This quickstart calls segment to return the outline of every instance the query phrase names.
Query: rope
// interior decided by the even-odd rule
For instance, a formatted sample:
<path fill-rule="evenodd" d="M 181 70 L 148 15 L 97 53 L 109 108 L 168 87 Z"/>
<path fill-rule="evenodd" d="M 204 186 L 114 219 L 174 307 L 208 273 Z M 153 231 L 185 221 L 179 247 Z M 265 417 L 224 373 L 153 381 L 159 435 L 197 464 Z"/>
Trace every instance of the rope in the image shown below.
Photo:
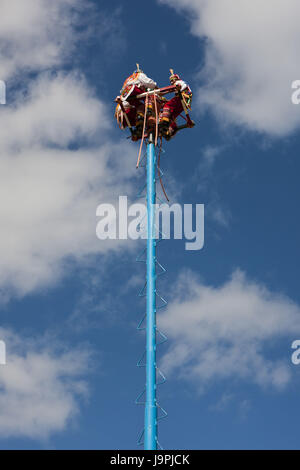
<path fill-rule="evenodd" d="M 157 146 L 158 136 L 158 116 L 157 101 L 156 94 L 154 94 L 154 98 L 155 114 L 155 120 L 156 124 L 155 131 L 155 146 Z"/>
<path fill-rule="evenodd" d="M 162 136 L 161 138 L 159 152 L 157 165 L 158 169 L 159 180 L 161 185 L 161 187 L 165 196 L 167 201 L 169 202 L 169 199 L 167 195 L 162 181 L 160 167 L 160 161 L 162 146 Z"/>
<path fill-rule="evenodd" d="M 145 104 L 144 117 L 143 130 L 141 142 L 138 157 L 136 167 L 137 169 L 139 166 L 140 160 L 142 148 L 144 141 L 145 134 L 146 120 L 147 113 L 148 107 L 148 94 L 146 95 Z"/>

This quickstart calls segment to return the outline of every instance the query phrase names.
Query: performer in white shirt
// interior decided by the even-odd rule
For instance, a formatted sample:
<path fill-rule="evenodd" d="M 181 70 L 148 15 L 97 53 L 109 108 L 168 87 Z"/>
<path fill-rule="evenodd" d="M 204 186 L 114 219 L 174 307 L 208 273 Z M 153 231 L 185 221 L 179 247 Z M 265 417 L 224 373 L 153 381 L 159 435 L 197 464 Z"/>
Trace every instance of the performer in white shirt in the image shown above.
<path fill-rule="evenodd" d="M 126 79 L 120 92 L 120 96 L 115 99 L 121 99 L 122 103 L 122 107 L 128 118 L 131 126 L 136 126 L 135 133 L 138 138 L 142 129 L 144 117 L 144 100 L 140 100 L 133 97 L 150 90 L 157 88 L 157 83 L 147 76 L 138 66 L 136 71 Z M 115 116 L 121 128 L 123 129 L 128 126 L 124 117 L 123 112 L 119 104 L 116 108 Z M 129 97 L 131 101 L 127 101 Z"/>
<path fill-rule="evenodd" d="M 185 81 L 181 80 L 178 74 L 171 73 L 170 78 L 170 84 L 175 85 L 178 91 L 173 98 L 166 102 L 160 114 L 160 118 L 159 125 L 161 133 L 166 137 L 171 137 L 177 132 L 177 127 L 176 118 L 184 111 L 182 101 L 183 100 L 187 109 L 190 109 L 191 105 L 192 97 L 192 92 L 190 88 Z M 178 93 L 180 90 L 180 94 Z"/>

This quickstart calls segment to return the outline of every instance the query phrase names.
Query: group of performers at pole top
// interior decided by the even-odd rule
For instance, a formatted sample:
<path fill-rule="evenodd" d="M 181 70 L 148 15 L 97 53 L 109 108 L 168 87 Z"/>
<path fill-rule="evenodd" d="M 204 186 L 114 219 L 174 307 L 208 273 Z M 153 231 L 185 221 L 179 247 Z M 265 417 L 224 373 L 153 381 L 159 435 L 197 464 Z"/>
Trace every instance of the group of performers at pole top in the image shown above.
<path fill-rule="evenodd" d="M 190 118 L 188 112 L 191 108 L 192 92 L 187 83 L 171 70 L 171 74 L 169 78 L 171 86 L 160 89 L 155 81 L 148 77 L 140 68 L 137 63 L 137 70 L 125 80 L 119 95 L 115 100 L 118 103 L 115 112 L 115 117 L 121 129 L 130 128 L 131 134 L 131 139 L 134 141 L 141 139 L 146 125 L 146 131 L 151 132 L 157 126 L 159 134 L 167 140 L 170 140 L 180 128 L 189 127 L 193 127 L 194 123 Z M 185 112 L 187 125 L 178 127 L 176 119 L 182 112 Z M 171 99 L 167 100 L 163 95 L 172 92 L 175 94 Z M 148 97 L 145 93 L 149 92 Z"/>

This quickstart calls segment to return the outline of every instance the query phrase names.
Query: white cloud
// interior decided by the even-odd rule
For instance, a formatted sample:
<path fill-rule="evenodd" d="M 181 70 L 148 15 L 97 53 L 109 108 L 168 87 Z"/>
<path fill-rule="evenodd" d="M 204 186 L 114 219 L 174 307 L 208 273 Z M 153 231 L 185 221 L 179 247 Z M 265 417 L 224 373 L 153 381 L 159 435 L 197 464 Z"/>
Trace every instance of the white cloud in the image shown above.
<path fill-rule="evenodd" d="M 211 168 L 214 164 L 217 156 L 219 156 L 222 152 L 224 148 L 221 146 L 207 146 L 203 151 L 202 153 L 203 161 L 202 165 L 200 167 L 201 169 L 206 168 L 207 170 Z"/>
<path fill-rule="evenodd" d="M 208 408 L 213 411 L 219 411 L 217 412 L 223 411 L 227 408 L 234 398 L 234 394 L 226 392 L 224 392 L 221 396 L 219 400 Z"/>
<path fill-rule="evenodd" d="M 53 433 L 63 431 L 77 417 L 79 410 L 79 402 L 81 398 L 87 399 L 88 389 L 84 377 L 89 369 L 90 353 L 83 349 L 79 350 L 71 349 L 67 352 L 58 350 L 51 342 L 35 341 L 23 338 L 8 330 L 0 329 L 0 336 L 6 341 L 7 351 L 7 362 L 5 366 L 1 366 L 0 383 L 0 437 L 28 437 L 36 439 L 46 439 Z"/>
<path fill-rule="evenodd" d="M 207 216 L 212 219 L 216 223 L 224 228 L 229 228 L 230 223 L 232 219 L 232 217 L 231 213 L 228 208 L 225 207 L 221 205 L 221 203 L 217 200 L 212 200 L 212 202 L 208 203 L 206 209 Z"/>
<path fill-rule="evenodd" d="M 61 73 L 51 74 L 42 74 L 27 87 L 25 96 L 23 87 L 16 97 L 14 103 L 1 109 L 0 150 L 7 152 L 31 148 L 37 145 L 51 145 L 66 147 L 77 139 L 95 137 L 96 133 L 100 132 L 102 137 L 109 128 L 109 117 L 105 105 L 97 99 L 81 74 L 77 72 L 66 74 Z"/>
<path fill-rule="evenodd" d="M 199 163 L 196 168 L 192 177 L 192 181 L 195 183 L 197 191 L 204 193 L 207 200 L 206 207 L 206 218 L 215 222 L 220 226 L 224 228 L 228 228 L 230 224 L 232 217 L 231 213 L 227 207 L 220 201 L 220 198 L 216 189 L 216 179 L 214 169 L 217 160 L 224 151 L 226 147 L 219 145 L 221 146 L 208 146 L 203 149 L 201 153 L 201 158 Z"/>
<path fill-rule="evenodd" d="M 2 79 L 7 80 L 20 71 L 40 70 L 60 64 L 72 49 L 76 37 L 73 33 L 73 28 L 78 20 L 78 14 L 83 4 L 82 0 L 54 0 L 50 2 L 46 0 L 28 0 L 24 1 L 14 0 L 0 0 L 1 19 L 0 32 L 1 49 L 0 56 L 0 75 Z"/>
<path fill-rule="evenodd" d="M 9 65 L 5 73 L 13 78 L 27 66 L 39 73 L 33 80 L 18 81 L 17 92 L 7 100 L 7 105 L 1 107 L 0 122 L 0 214 L 1 225 L 0 240 L 0 294 L 2 299 L 7 299 L 11 293 L 22 295 L 57 281 L 63 273 L 69 259 L 82 260 L 91 255 L 120 249 L 126 242 L 103 242 L 96 239 L 96 207 L 102 202 L 114 202 L 122 194 L 130 193 L 130 179 L 135 173 L 135 152 L 130 144 L 110 140 L 109 134 L 112 116 L 104 103 L 98 98 L 81 73 L 75 70 L 67 73 L 40 70 L 53 66 L 54 62 L 64 64 L 66 50 L 70 51 L 71 43 L 76 42 L 77 32 L 74 28 L 73 14 L 83 5 L 81 0 L 53 1 L 50 6 L 45 0 L 29 0 L 25 2 L 0 0 L 1 6 L 6 13 L 6 18 L 0 33 L 0 37 L 9 44 L 6 54 Z M 20 56 L 14 54 L 21 42 Z M 53 49 L 56 54 L 48 56 L 46 52 Z M 41 61 L 37 60 L 36 51 L 40 51 Z M 84 3 L 85 8 L 89 9 L 89 3 Z"/>
<path fill-rule="evenodd" d="M 105 136 L 108 125 L 107 112 L 104 104 L 95 97 L 82 78 L 73 74 L 54 77 L 45 76 L 33 83 L 28 95 L 13 108 L 4 109 L 0 117 L 0 196 L 2 203 L 0 207 L 1 232 L 0 247 L 1 264 L 0 271 L 0 286 L 5 289 L 10 288 L 21 294 L 55 281 L 61 272 L 66 257 L 71 256 L 78 260 L 90 254 L 107 253 L 109 249 L 118 249 L 125 244 L 114 240 L 109 243 L 99 241 L 96 237 L 96 208 L 100 202 L 113 202 L 120 195 L 130 191 L 129 178 L 134 172 L 135 155 L 128 144 L 111 143 Z M 79 150 L 69 150 L 69 145 L 78 137 L 85 142 Z"/>
<path fill-rule="evenodd" d="M 279 136 L 287 135 L 300 127 L 300 113 L 298 107 L 291 104 L 291 82 L 299 78 L 299 57 L 300 27 L 298 19 L 300 15 L 300 4 L 298 0 L 230 0 L 158 0 L 180 10 L 188 11 L 192 33 L 205 40 L 205 64 L 201 77 L 204 81 L 204 85 L 199 87 L 198 104 L 203 107 L 208 107 L 223 121 L 245 126 L 250 129 Z"/>
<path fill-rule="evenodd" d="M 279 357 L 275 348 L 279 341 L 289 335 L 293 336 L 300 332 L 300 307 L 286 297 L 271 292 L 265 287 L 248 279 L 242 272 L 236 271 L 228 282 L 218 287 L 206 286 L 197 279 L 193 273 L 187 272 L 182 275 L 174 289 L 175 299 L 169 304 L 168 309 L 159 319 L 159 327 L 166 332 L 171 341 L 171 346 L 162 361 L 162 369 L 169 373 L 173 372 L 187 380 L 195 381 L 202 388 L 213 381 L 223 379 L 240 379 L 263 386 L 284 387 L 290 380 L 290 364 L 288 354 L 284 359 Z"/>
<path fill-rule="evenodd" d="M 6 302 L 12 294 L 23 295 L 58 281 L 68 268 L 70 260 L 88 263 L 92 256 L 101 253 L 101 266 L 105 261 L 105 255 L 124 246 L 127 242 L 100 242 L 96 237 L 96 208 L 100 202 L 115 202 L 121 194 L 130 193 L 136 158 L 134 147 L 129 144 L 111 139 L 111 111 L 97 96 L 82 74 L 75 70 L 63 72 L 65 66 L 75 63 L 78 58 L 73 49 L 77 41 L 89 34 L 90 24 L 85 32 L 86 14 L 90 12 L 91 3 L 85 0 L 25 0 L 0 0 L 2 20 L 0 27 L 0 78 L 8 81 L 7 106 L 1 106 L 0 121 L 0 299 Z M 89 350 L 71 348 L 66 351 L 48 341 L 36 341 L 24 339 L 12 332 L 0 328 L 0 337 L 6 341 L 7 364 L 1 367 L 0 382 L 0 435 L 4 437 L 17 436 L 45 439 L 55 432 L 63 431 L 79 412 L 80 398 L 88 395 L 87 383 L 82 379 L 90 362 Z M 79 14 L 84 7 L 84 20 Z"/>

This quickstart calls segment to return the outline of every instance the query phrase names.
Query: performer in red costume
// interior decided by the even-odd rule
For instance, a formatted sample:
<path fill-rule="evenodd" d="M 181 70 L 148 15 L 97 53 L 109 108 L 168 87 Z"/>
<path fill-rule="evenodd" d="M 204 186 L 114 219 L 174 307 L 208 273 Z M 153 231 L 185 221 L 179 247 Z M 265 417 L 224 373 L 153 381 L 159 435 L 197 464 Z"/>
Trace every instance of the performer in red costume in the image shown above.
<path fill-rule="evenodd" d="M 180 79 L 179 75 L 171 73 L 170 78 L 170 83 L 176 86 L 177 90 L 173 98 L 166 102 L 160 114 L 159 128 L 163 136 L 167 138 L 171 138 L 177 131 L 177 127 L 176 118 L 184 111 L 183 102 L 186 108 L 191 110 L 192 92 L 190 88 L 187 83 Z"/>
<path fill-rule="evenodd" d="M 120 92 L 120 96 L 115 99 L 121 103 L 116 106 L 115 116 L 122 130 L 127 127 L 127 120 L 123 113 L 125 112 L 131 126 L 137 126 L 133 131 L 133 137 L 138 138 L 141 136 L 144 117 L 144 100 L 133 98 L 149 89 L 151 90 L 157 88 L 157 84 L 142 71 L 137 63 L 137 70 L 130 76 L 126 79 Z M 130 103 L 127 99 L 130 98 Z"/>

